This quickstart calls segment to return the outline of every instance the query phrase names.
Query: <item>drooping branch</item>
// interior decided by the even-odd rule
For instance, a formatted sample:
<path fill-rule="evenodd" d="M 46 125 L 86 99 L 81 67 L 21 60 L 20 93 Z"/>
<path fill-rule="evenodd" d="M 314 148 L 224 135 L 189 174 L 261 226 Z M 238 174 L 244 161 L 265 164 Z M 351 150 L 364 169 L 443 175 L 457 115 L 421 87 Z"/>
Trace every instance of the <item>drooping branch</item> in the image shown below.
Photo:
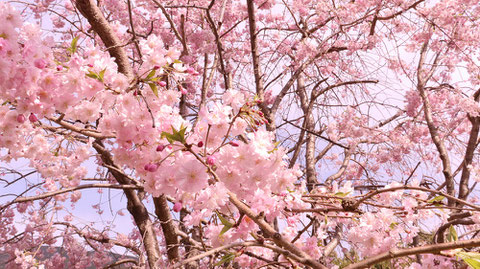
<path fill-rule="evenodd" d="M 417 70 L 417 89 L 420 95 L 423 102 L 423 107 L 425 118 L 432 140 L 436 147 L 440 157 L 442 163 L 446 186 L 447 192 L 449 195 L 454 196 L 455 194 L 455 190 L 454 181 L 451 169 L 450 159 L 447 150 L 443 141 L 440 137 L 438 130 L 434 123 L 431 105 L 426 92 L 425 87 L 427 80 L 424 73 L 423 66 L 425 63 L 426 54 L 429 41 L 425 41 L 423 45 L 420 54 L 420 58 Z M 454 205 L 454 201 L 451 199 L 449 199 L 449 205 Z"/>
<path fill-rule="evenodd" d="M 210 4 L 206 10 L 206 17 L 212 31 L 214 35 L 216 44 L 217 46 L 217 50 L 222 76 L 223 74 L 225 85 L 225 89 L 229 89 L 232 87 L 231 83 L 231 79 L 227 73 L 225 65 L 225 62 L 223 52 L 223 46 L 221 41 L 221 37 L 219 36 L 218 29 L 211 15 L 210 11 L 213 6 L 216 0 L 212 0 Z"/>

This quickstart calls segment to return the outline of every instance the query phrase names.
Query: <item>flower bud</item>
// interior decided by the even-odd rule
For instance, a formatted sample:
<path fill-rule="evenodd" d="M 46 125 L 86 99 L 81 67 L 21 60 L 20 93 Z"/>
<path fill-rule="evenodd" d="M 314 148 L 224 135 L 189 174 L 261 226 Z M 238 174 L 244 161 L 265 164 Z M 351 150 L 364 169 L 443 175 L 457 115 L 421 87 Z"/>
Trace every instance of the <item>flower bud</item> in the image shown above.
<path fill-rule="evenodd" d="M 18 123 L 24 123 L 26 119 L 24 115 L 23 114 L 19 114 L 18 116 L 17 114 L 17 119 L 16 119 Z"/>
<path fill-rule="evenodd" d="M 194 68 L 192 67 L 188 67 L 186 71 L 186 72 L 190 74 L 194 74 L 195 72 Z"/>
<path fill-rule="evenodd" d="M 158 84 L 159 86 L 164 87 L 168 84 L 164 81 L 159 81 Z"/>
<path fill-rule="evenodd" d="M 34 66 L 40 69 L 44 69 L 47 65 L 47 61 L 43 59 L 36 59 L 34 62 Z"/>
<path fill-rule="evenodd" d="M 216 160 L 217 159 L 213 156 L 211 155 L 207 157 L 207 161 L 206 161 L 208 165 L 213 166 L 215 164 Z"/>
<path fill-rule="evenodd" d="M 229 144 L 234 147 L 238 147 L 239 145 L 237 142 L 231 141 L 230 140 Z"/>
<path fill-rule="evenodd" d="M 35 115 L 36 114 L 31 113 L 29 117 L 29 121 L 33 123 L 39 120 L 38 119 Z"/>
<path fill-rule="evenodd" d="M 156 150 L 157 152 L 161 152 L 165 149 L 165 145 L 161 144 L 157 146 Z"/>
<path fill-rule="evenodd" d="M 158 165 L 157 164 L 149 163 L 150 164 L 146 164 L 144 167 L 145 170 L 150 172 L 154 172 L 157 171 L 158 167 Z"/>
<path fill-rule="evenodd" d="M 199 147 L 203 147 L 204 144 L 203 141 L 199 141 L 197 145 Z"/>
<path fill-rule="evenodd" d="M 173 211 L 176 212 L 180 212 L 182 208 L 183 207 L 182 202 L 176 202 L 173 207 Z"/>

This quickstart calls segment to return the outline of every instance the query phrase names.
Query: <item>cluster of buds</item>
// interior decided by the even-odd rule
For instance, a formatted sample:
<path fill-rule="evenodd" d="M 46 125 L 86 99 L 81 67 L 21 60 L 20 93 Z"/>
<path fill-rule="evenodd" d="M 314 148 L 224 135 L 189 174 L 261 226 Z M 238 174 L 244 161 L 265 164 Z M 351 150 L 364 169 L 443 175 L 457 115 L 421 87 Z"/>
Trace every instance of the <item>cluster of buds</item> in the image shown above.
<path fill-rule="evenodd" d="M 248 122 L 251 128 L 255 131 L 257 131 L 259 127 L 263 125 L 268 123 L 267 119 L 265 117 L 263 112 L 259 110 L 259 105 L 263 104 L 261 100 L 256 97 L 255 97 L 253 101 L 245 103 L 245 105 L 241 107 L 239 114 L 242 118 Z"/>
<path fill-rule="evenodd" d="M 22 114 L 18 114 L 16 119 L 18 123 L 22 123 L 21 124 L 25 122 L 26 121 L 26 117 Z M 28 118 L 30 122 L 34 123 L 38 121 L 38 119 L 35 114 L 31 113 L 29 117 Z"/>

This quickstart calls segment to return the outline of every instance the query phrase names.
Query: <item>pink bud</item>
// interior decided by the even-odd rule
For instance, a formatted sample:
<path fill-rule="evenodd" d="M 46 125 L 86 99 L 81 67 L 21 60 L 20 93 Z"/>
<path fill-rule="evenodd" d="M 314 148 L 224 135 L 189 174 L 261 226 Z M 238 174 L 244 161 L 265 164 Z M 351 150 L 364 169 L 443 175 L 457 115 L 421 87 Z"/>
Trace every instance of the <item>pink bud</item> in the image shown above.
<path fill-rule="evenodd" d="M 162 144 L 161 144 L 157 146 L 156 151 L 159 152 L 163 151 L 165 148 L 166 147 Z"/>
<path fill-rule="evenodd" d="M 40 69 L 44 69 L 47 65 L 47 62 L 43 59 L 36 59 L 34 62 L 34 66 Z"/>
<path fill-rule="evenodd" d="M 146 164 L 144 167 L 145 170 L 150 172 L 154 172 L 157 171 L 158 167 L 158 165 L 157 164 L 149 163 L 150 164 Z"/>
<path fill-rule="evenodd" d="M 29 121 L 33 123 L 39 120 L 38 119 L 35 115 L 36 114 L 31 113 L 29 117 Z"/>
<path fill-rule="evenodd" d="M 229 144 L 234 147 L 238 147 L 239 145 L 237 142 L 231 141 L 230 140 Z"/>
<path fill-rule="evenodd" d="M 186 73 L 193 74 L 195 73 L 195 69 L 192 67 L 188 67 L 186 71 L 188 72 Z"/>
<path fill-rule="evenodd" d="M 60 65 L 58 65 L 56 68 L 57 71 L 60 71 L 64 68 Z"/>
<path fill-rule="evenodd" d="M 93 64 L 88 64 L 87 66 L 91 68 L 93 68 Z"/>
<path fill-rule="evenodd" d="M 161 67 L 159 65 L 155 65 L 153 69 L 156 70 L 160 69 Z"/>
<path fill-rule="evenodd" d="M 24 115 L 23 114 L 19 114 L 18 116 L 17 114 L 17 122 L 20 123 L 24 123 L 26 119 Z"/>
<path fill-rule="evenodd" d="M 211 166 L 215 164 L 216 160 L 216 159 L 215 157 L 211 155 L 212 156 L 208 156 L 207 159 L 207 164 Z"/>
<path fill-rule="evenodd" d="M 203 147 L 204 144 L 203 141 L 199 141 L 197 145 L 199 147 Z"/>
<path fill-rule="evenodd" d="M 176 212 L 180 212 L 182 208 L 183 207 L 182 202 L 176 202 L 173 207 L 173 211 Z"/>
<path fill-rule="evenodd" d="M 168 84 L 164 81 L 159 81 L 158 84 L 159 86 L 164 87 Z"/>

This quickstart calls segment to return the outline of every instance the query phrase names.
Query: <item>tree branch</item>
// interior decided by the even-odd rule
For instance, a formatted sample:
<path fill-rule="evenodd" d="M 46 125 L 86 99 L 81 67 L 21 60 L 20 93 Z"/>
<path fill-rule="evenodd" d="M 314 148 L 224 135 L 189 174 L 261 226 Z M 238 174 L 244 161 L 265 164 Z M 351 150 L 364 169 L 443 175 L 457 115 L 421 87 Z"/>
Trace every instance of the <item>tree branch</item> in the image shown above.
<path fill-rule="evenodd" d="M 368 258 L 360 262 L 349 265 L 345 269 L 367 268 L 375 264 L 392 259 L 411 255 L 429 253 L 438 253 L 441 251 L 454 249 L 476 247 L 480 246 L 480 239 L 471 239 L 473 240 L 458 241 L 449 243 L 445 243 L 429 245 L 417 247 L 406 249 L 395 250 L 391 250 L 370 258 Z"/>
<path fill-rule="evenodd" d="M 88 21 L 92 28 L 99 36 L 112 57 L 114 57 L 116 62 L 118 66 L 118 71 L 126 76 L 130 80 L 134 78 L 133 71 L 128 58 L 124 49 L 121 45 L 121 43 L 119 39 L 116 35 L 103 15 L 99 7 L 95 4 L 93 0 L 76 0 L 75 4 L 77 8 L 80 12 Z"/>

